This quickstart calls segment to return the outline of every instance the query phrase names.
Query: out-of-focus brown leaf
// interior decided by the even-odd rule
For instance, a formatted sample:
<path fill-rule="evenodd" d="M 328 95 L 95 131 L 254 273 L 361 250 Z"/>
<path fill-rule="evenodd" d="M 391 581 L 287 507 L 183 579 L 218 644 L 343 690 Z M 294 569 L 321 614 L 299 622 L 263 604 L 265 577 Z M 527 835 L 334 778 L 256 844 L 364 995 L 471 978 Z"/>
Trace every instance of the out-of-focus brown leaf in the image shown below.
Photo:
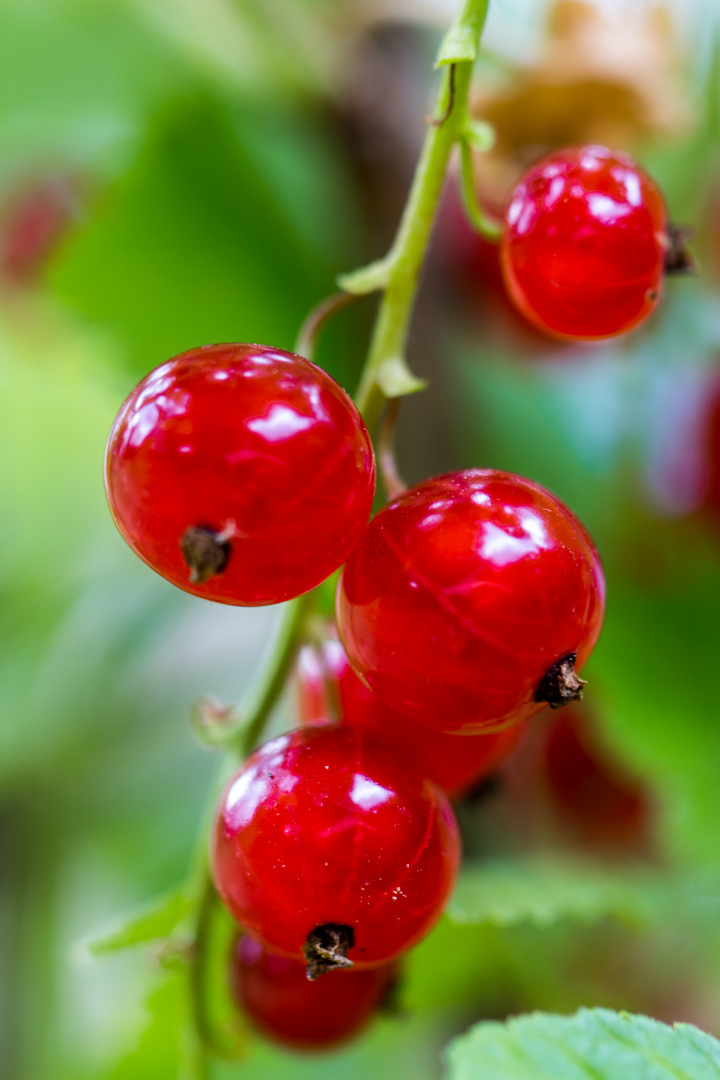
<path fill-rule="evenodd" d="M 478 159 L 480 183 L 486 198 L 501 204 L 523 166 L 555 147 L 592 142 L 623 148 L 639 138 L 679 135 L 693 123 L 693 103 L 682 70 L 682 61 L 671 16 L 664 6 L 612 15 L 583 0 L 557 0 L 550 12 L 547 36 L 536 65 L 512 72 L 500 88 L 477 86 L 473 99 L 473 111 L 496 126 L 498 137 L 495 151 Z"/>

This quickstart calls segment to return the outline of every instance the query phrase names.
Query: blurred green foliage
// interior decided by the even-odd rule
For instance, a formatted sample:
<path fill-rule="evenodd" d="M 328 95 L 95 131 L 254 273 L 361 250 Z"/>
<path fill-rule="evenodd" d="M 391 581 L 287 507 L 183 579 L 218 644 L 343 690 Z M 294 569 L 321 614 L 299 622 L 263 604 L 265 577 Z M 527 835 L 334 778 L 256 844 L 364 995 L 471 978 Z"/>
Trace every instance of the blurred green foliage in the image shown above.
<path fill-rule="evenodd" d="M 179 980 L 160 966 L 153 946 L 91 962 L 85 943 L 184 880 L 215 764 L 211 754 L 193 743 L 187 721 L 191 701 L 203 691 L 237 701 L 252 683 L 277 617 L 274 612 L 225 610 L 177 593 L 133 558 L 108 518 L 102 487 L 103 443 L 118 405 L 139 376 L 172 353 L 212 340 L 257 340 L 290 348 L 305 311 L 332 289 L 335 275 L 373 256 L 364 182 L 343 121 L 343 61 L 362 5 L 315 0 L 182 0 L 7 0 L 0 8 L 0 204 L 50 173 L 71 177 L 82 205 L 30 288 L 5 281 L 0 298 L 0 627 L 0 1073 L 16 1080 L 169 1080 L 177 1075 L 188 1011 Z M 600 1004 L 698 1021 L 718 1033 L 720 750 L 715 666 L 720 649 L 720 535 L 715 525 L 658 505 L 647 482 L 655 443 L 673 438 L 674 412 L 657 408 L 663 391 L 714 368 L 720 339 L 716 285 L 708 274 L 672 285 L 663 312 L 646 331 L 617 346 L 551 356 L 474 334 L 434 298 L 422 299 L 418 322 L 442 314 L 431 335 L 441 362 L 426 361 L 433 386 L 423 400 L 408 403 L 399 434 L 409 473 L 484 464 L 522 472 L 556 490 L 585 520 L 604 557 L 610 591 L 606 630 L 588 669 L 604 742 L 645 781 L 657 805 L 657 852 L 652 868 L 566 863 L 553 852 L 473 866 L 440 926 L 407 960 L 401 1015 L 383 1017 L 358 1044 L 318 1060 L 294 1056 L 253 1038 L 242 1062 L 218 1065 L 213 1075 L 285 1080 L 326 1077 L 429 1080 L 439 1075 L 439 1048 L 475 1020 L 538 1008 L 561 1012 Z M 701 229 L 717 172 L 716 71 L 708 64 L 696 79 L 699 119 L 691 134 L 640 148 L 677 210 Z M 367 338 L 371 305 L 342 316 L 323 344 L 320 360 L 349 390 L 355 385 Z M 225 938 L 214 959 L 218 998 L 224 995 Z M 420 73 L 411 106 L 422 117 L 427 76 Z M 275 725 L 293 722 L 288 698 Z"/>

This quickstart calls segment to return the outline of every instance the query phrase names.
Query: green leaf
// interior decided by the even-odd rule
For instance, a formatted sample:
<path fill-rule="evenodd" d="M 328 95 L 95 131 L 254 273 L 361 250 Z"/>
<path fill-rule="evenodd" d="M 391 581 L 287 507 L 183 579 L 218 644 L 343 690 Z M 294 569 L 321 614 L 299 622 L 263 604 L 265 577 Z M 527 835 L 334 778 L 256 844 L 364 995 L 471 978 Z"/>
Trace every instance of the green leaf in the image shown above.
<path fill-rule="evenodd" d="M 451 1043 L 446 1053 L 449 1080 L 640 1080 L 718 1080 L 720 1076 L 720 1042 L 689 1024 L 667 1025 L 645 1017 L 603 1009 L 580 1009 L 573 1017 L 565 1017 L 539 1013 L 510 1020 L 504 1024 L 493 1022 L 477 1024 L 470 1032 Z"/>
<path fill-rule="evenodd" d="M 145 27 L 128 5 L 114 3 L 90 5 L 47 3 L 36 5 L 8 2 L 0 7 L 0 175 L 23 176 L 37 165 L 46 170 L 48 162 L 112 176 L 122 167 L 141 135 L 147 113 L 169 94 L 180 93 L 189 80 L 164 42 Z"/>
<path fill-rule="evenodd" d="M 182 891 L 177 890 L 158 899 L 144 911 L 126 920 L 120 926 L 109 932 L 94 938 L 86 946 L 91 955 L 98 956 L 122 950 L 169 936 L 183 918 L 190 910 L 192 902 Z"/>
<path fill-rule="evenodd" d="M 462 872 L 447 911 L 449 918 L 458 925 L 479 925 L 486 923 L 498 926 L 510 926 L 522 923 L 549 925 L 564 919 L 589 922 L 610 916 L 629 922 L 643 922 L 652 917 L 663 896 L 657 876 L 651 872 L 621 871 L 568 860 L 543 858 L 539 859 L 500 860 L 467 865 Z"/>
<path fill-rule="evenodd" d="M 176 1080 L 180 1072 L 181 1050 L 189 1041 L 184 1031 L 187 1020 L 187 1012 L 185 988 L 182 981 L 173 974 L 164 973 L 155 978 L 146 994 L 145 1008 L 141 1026 L 132 1031 L 132 1041 L 123 1045 L 121 1055 L 108 1072 L 96 1080 Z"/>
<path fill-rule="evenodd" d="M 606 694 L 608 735 L 640 774 L 648 777 L 663 797 L 662 822 L 667 846 L 677 860 L 691 860 L 718 873 L 717 825 L 720 808 L 716 765 L 720 751 L 720 731 L 712 719 L 714 713 L 715 673 L 720 640 L 720 626 L 717 615 L 720 598 L 720 578 L 717 567 L 706 564 L 702 551 L 694 551 L 675 579 L 653 588 L 627 584 L 617 579 L 601 647 L 592 669 Z M 672 672 L 695 671 L 693 679 L 672 678 Z M 622 670 L 631 655 L 635 672 Z"/>
<path fill-rule="evenodd" d="M 269 153 L 260 161 L 251 147 L 259 138 L 281 140 L 284 127 L 273 110 L 245 109 L 237 122 L 231 109 L 207 95 L 199 94 L 170 102 L 156 113 L 136 162 L 61 249 L 48 272 L 49 284 L 64 301 L 88 320 L 103 327 L 128 355 L 135 373 L 144 372 L 168 356 L 205 342 L 242 340 L 291 347 L 306 311 L 330 288 L 334 273 L 333 253 L 320 246 L 330 227 L 312 233 L 308 223 L 302 234 L 287 209 L 286 183 L 267 178 L 280 172 L 302 179 L 318 165 L 311 140 L 290 142 L 280 170 Z M 301 201 L 309 223 L 324 219 L 342 228 L 342 200 L 326 199 L 322 207 L 303 196 L 309 185 L 296 182 L 295 202 Z M 356 376 L 340 353 L 331 374 L 352 385 Z"/>

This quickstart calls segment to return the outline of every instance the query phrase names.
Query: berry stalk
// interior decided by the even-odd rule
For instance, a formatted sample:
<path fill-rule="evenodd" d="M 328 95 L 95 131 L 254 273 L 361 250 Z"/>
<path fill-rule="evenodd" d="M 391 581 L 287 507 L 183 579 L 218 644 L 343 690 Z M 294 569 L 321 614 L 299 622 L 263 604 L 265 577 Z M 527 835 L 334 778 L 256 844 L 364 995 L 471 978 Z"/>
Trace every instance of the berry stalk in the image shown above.
<path fill-rule="evenodd" d="M 230 1033 L 217 1030 L 207 1007 L 208 953 L 210 925 L 216 911 L 217 897 L 210 877 L 208 859 L 208 841 L 219 793 L 240 761 L 252 752 L 281 693 L 293 662 L 310 604 L 311 593 L 287 603 L 271 654 L 263 669 L 239 724 L 226 741 L 226 748 L 210 796 L 194 858 L 188 892 L 195 897 L 188 979 L 189 1004 L 195 1037 L 187 1042 L 185 1068 L 189 1080 L 206 1080 L 207 1055 L 233 1061 L 243 1053 L 243 1045 Z"/>
<path fill-rule="evenodd" d="M 282 622 L 274 645 L 272 655 L 257 684 L 239 733 L 236 755 L 239 760 L 249 755 L 259 742 L 267 720 L 281 693 L 295 657 L 303 625 L 312 606 L 313 592 L 286 603 Z"/>
<path fill-rule="evenodd" d="M 432 120 L 429 126 L 408 198 L 393 245 L 385 258 L 340 280 L 341 287 L 357 295 L 382 289 L 383 294 L 367 359 L 355 400 L 370 428 L 377 420 L 385 400 L 423 389 L 424 384 L 411 373 L 405 359 L 406 344 L 419 281 L 452 149 L 456 142 L 462 142 L 471 126 L 468 110 L 468 97 L 473 67 L 490 0 L 466 0 L 462 10 L 443 40 L 436 65 L 445 69 Z"/>
<path fill-rule="evenodd" d="M 382 289 L 383 295 L 356 400 L 369 426 L 376 422 L 386 401 L 420 389 L 425 385 L 411 374 L 405 360 L 405 348 L 421 272 L 453 145 L 469 137 L 472 126 L 468 113 L 468 96 L 472 72 L 490 0 L 467 0 L 441 45 L 436 66 L 444 68 L 444 76 L 403 215 L 391 250 L 383 260 L 343 278 L 339 284 L 351 297 Z M 197 898 L 189 973 L 189 988 L 195 1035 L 186 1067 L 191 1076 L 206 1080 L 207 1056 L 232 1056 L 232 1047 L 224 1047 L 223 1033 L 216 1031 L 207 1010 L 205 992 L 208 928 L 213 914 L 214 890 L 209 878 L 207 858 L 207 826 L 205 822 L 189 888 Z M 214 803 L 217 790 L 239 758 L 249 754 L 261 738 L 266 722 L 280 694 L 313 602 L 313 592 L 286 605 L 284 621 L 240 727 L 227 742 L 227 750 L 212 792 Z M 307 318 L 298 341 L 298 353 L 312 356 L 320 328 L 347 302 L 343 296 L 331 298 Z"/>

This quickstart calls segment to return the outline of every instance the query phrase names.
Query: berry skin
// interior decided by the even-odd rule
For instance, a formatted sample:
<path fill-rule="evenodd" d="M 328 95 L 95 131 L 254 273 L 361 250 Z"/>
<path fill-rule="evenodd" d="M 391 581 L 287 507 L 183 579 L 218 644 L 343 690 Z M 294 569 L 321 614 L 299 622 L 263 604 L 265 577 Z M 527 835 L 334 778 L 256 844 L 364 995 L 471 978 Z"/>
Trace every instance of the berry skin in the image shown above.
<path fill-rule="evenodd" d="M 337 609 L 339 633 L 352 666 L 369 687 L 392 707 L 433 730 L 469 734 L 498 729 L 527 718 L 548 702 L 556 707 L 580 696 L 581 684 L 572 671 L 575 657 L 579 667 L 588 657 L 600 631 L 604 604 L 604 581 L 598 556 L 583 526 L 560 501 L 537 484 L 512 474 L 488 470 L 469 470 L 427 480 L 390 503 L 369 524 L 344 568 L 338 589 Z"/>
<path fill-rule="evenodd" d="M 324 644 L 320 660 L 308 645 L 302 650 L 299 662 L 301 722 L 304 726 L 322 723 L 330 710 L 327 697 L 334 696 L 339 700 L 343 722 L 381 744 L 439 787 L 452 799 L 457 799 L 471 787 L 492 773 L 514 749 L 524 733 L 524 725 L 518 724 L 501 731 L 468 737 L 444 733 L 421 727 L 390 707 L 362 683 L 349 664 L 343 648 L 338 642 L 329 641 Z M 323 693 L 325 681 L 332 681 L 331 694 Z"/>
<path fill-rule="evenodd" d="M 79 193 L 77 184 L 70 179 L 57 176 L 50 176 L 43 178 L 27 178 L 25 182 L 0 209 L 0 278 L 13 286 L 29 287 L 38 280 L 52 252 L 78 216 Z"/>
<path fill-rule="evenodd" d="M 369 516 L 375 487 L 375 465 L 369 436 L 354 403 L 328 374 L 298 355 L 260 345 L 230 344 L 193 349 L 172 359 L 146 376 L 126 400 L 111 430 L 106 457 L 106 488 L 111 511 L 122 536 L 144 561 L 178 587 L 208 599 L 236 605 L 265 605 L 290 599 L 318 585 L 346 559 Z"/>
<path fill-rule="evenodd" d="M 459 861 L 459 841 L 453 812 L 440 790 L 350 728 L 335 725 L 298 730 L 272 740 L 257 750 L 231 780 L 221 799 L 213 829 L 211 862 L 216 889 L 230 912 L 266 948 L 299 959 L 305 954 L 310 978 L 350 961 L 359 966 L 372 966 L 391 960 L 420 939 L 436 921 L 453 884 Z"/>
<path fill-rule="evenodd" d="M 639 780 L 629 775 L 601 744 L 591 717 L 582 706 L 574 706 L 553 717 L 545 735 L 543 750 L 543 768 L 548 795 L 570 834 L 586 848 L 595 847 L 612 854 L 635 853 L 648 848 L 652 830 L 653 809 L 648 791 Z"/>
<path fill-rule="evenodd" d="M 259 1031 L 272 1039 L 301 1050 L 321 1050 L 349 1040 L 364 1028 L 395 982 L 397 969 L 391 964 L 368 969 L 340 971 L 329 978 L 309 982 L 303 962 L 268 952 L 250 936 L 243 936 L 238 940 L 232 955 L 230 973 L 232 991 L 238 1004 Z"/>
<path fill-rule="evenodd" d="M 588 146 L 555 152 L 531 168 L 515 189 L 509 202 L 501 245 L 502 270 L 509 293 L 521 312 L 536 326 L 559 337 L 580 340 L 602 339 L 628 331 L 642 323 L 657 305 L 662 288 L 665 259 L 670 242 L 665 205 L 660 191 L 629 157 L 598 146 Z"/>

